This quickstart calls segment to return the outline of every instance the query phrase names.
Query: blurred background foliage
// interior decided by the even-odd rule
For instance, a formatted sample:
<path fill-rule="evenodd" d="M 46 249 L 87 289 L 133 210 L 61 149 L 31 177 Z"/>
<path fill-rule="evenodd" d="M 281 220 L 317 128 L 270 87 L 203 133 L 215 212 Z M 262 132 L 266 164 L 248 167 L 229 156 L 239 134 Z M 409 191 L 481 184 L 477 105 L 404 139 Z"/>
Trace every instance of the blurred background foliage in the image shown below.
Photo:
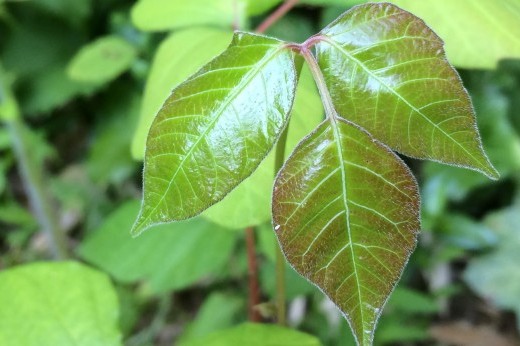
<path fill-rule="evenodd" d="M 172 89 L 228 45 L 233 29 L 254 30 L 282 2 L 278 0 L 17 0 L 0 0 L 0 289 L 0 345 L 64 345 L 77 344 L 98 345 L 353 345 L 348 325 L 334 306 L 316 289 L 287 267 L 287 291 L 289 324 L 294 330 L 268 325 L 247 324 L 248 266 L 243 227 L 254 226 L 262 303 L 257 307 L 265 322 L 273 319 L 275 240 L 269 221 L 273 158 L 268 158 L 256 173 L 224 201 L 193 220 L 158 227 L 133 240 L 128 233 L 139 207 L 143 155 L 147 132 L 154 115 Z M 435 163 L 406 159 L 416 174 L 422 193 L 422 231 L 420 243 L 383 314 L 376 336 L 376 345 L 520 345 L 520 309 L 520 5 L 519 0 L 395 0 L 396 4 L 418 15 L 444 39 L 449 59 L 457 67 L 473 101 L 486 152 L 502 175 L 495 183 L 474 172 Z M 287 40 L 301 42 L 361 0 L 291 0 L 292 10 L 268 29 L 266 33 Z M 303 71 L 289 134 L 289 146 L 294 146 L 322 116 L 322 108 L 311 78 Z M 54 257 L 68 261 L 47 262 Z"/>

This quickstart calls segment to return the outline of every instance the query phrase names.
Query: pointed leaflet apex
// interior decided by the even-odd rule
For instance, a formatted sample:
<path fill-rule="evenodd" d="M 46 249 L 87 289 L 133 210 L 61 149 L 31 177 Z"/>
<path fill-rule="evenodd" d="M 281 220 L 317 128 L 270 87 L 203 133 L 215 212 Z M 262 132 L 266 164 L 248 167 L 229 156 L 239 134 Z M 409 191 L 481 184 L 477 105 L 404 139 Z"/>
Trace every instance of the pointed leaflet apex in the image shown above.
<path fill-rule="evenodd" d="M 322 69 L 336 109 L 339 114 L 368 130 L 371 134 L 394 149 L 406 155 L 461 166 L 479 171 L 493 179 L 498 179 L 498 174 L 485 155 L 477 129 L 474 113 L 470 99 L 455 70 L 446 59 L 442 40 L 419 18 L 389 3 L 360 5 L 350 10 L 321 31 L 321 40 L 316 44 L 317 58 Z"/>
<path fill-rule="evenodd" d="M 298 272 L 322 289 L 346 316 L 360 345 L 370 345 L 378 318 L 387 299 L 397 282 L 408 259 L 415 247 L 417 235 L 420 228 L 419 215 L 419 198 L 417 185 L 407 166 L 387 147 L 375 140 L 364 131 L 349 122 L 337 118 L 332 121 L 326 121 L 300 143 L 281 170 L 275 182 L 273 197 L 273 222 L 281 246 L 288 260 Z"/>
<path fill-rule="evenodd" d="M 239 32 L 235 34 L 233 41 L 227 50 L 174 90 L 155 118 L 148 136 L 145 158 L 143 203 L 140 215 L 131 233 L 138 234 L 153 224 L 185 219 L 196 215 L 221 199 L 254 171 L 270 150 L 287 124 L 294 97 L 297 78 L 294 60 L 295 54 L 284 47 L 284 42 L 266 37 Z"/>

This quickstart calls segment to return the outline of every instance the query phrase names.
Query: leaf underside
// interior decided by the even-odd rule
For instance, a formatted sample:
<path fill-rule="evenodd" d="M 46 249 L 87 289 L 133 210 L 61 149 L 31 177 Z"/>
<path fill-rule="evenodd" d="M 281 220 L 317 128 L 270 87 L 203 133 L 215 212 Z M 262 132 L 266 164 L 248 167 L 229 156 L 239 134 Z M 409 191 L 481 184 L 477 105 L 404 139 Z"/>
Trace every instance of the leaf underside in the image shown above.
<path fill-rule="evenodd" d="M 317 57 L 337 112 L 342 116 L 366 129 L 375 137 L 401 153 L 413 157 L 433 160 L 477 170 L 494 179 L 498 178 L 498 174 L 484 154 L 476 126 L 476 122 L 470 99 L 462 84 L 456 71 L 445 58 L 442 40 L 419 18 L 391 4 L 384 3 L 358 6 L 347 12 L 320 32 L 320 42 L 316 44 Z"/>
<path fill-rule="evenodd" d="M 415 180 L 406 166 L 393 152 L 356 126 L 337 117 L 334 121 L 325 121 L 299 145 L 287 161 L 276 179 L 273 196 L 273 223 L 281 246 L 288 260 L 298 272 L 322 289 L 346 316 L 360 345 L 371 345 L 377 320 L 385 303 L 401 274 L 404 266 L 415 246 L 417 234 L 420 228 L 418 190 Z"/>
<path fill-rule="evenodd" d="M 227 50 L 174 90 L 154 120 L 148 136 L 145 158 L 144 195 L 141 212 L 132 231 L 135 236 L 153 224 L 185 219 L 196 215 L 221 199 L 254 171 L 270 150 L 287 124 L 289 112 L 293 102 L 297 78 L 293 52 L 282 48 L 283 42 L 270 38 L 244 33 L 236 33 L 230 46 Z"/>

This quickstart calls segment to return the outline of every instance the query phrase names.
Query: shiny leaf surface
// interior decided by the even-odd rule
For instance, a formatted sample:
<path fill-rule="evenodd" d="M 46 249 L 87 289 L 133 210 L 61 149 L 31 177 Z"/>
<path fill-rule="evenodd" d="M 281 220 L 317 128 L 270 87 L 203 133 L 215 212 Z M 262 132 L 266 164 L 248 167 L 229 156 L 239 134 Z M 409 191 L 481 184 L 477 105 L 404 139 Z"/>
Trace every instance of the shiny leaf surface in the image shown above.
<path fill-rule="evenodd" d="M 238 32 L 226 51 L 173 91 L 153 122 L 148 137 L 145 161 L 143 206 L 132 232 L 135 236 L 152 224 L 185 219 L 196 215 L 221 199 L 256 169 L 272 147 L 287 124 L 289 112 L 292 106 L 297 79 L 293 52 L 283 48 L 283 42 L 270 38 Z"/>
<path fill-rule="evenodd" d="M 156 114 L 173 89 L 217 55 L 223 52 L 227 47 L 232 38 L 233 32 L 210 28 L 195 28 L 173 33 L 161 43 L 153 60 L 150 72 L 145 87 L 139 122 L 132 144 L 132 153 L 133 157 L 140 160 L 144 158 L 146 139 L 151 125 Z M 180 53 L 178 47 L 182 47 Z"/>
<path fill-rule="evenodd" d="M 256 171 L 221 201 L 205 211 L 203 215 L 211 221 L 223 226 L 237 229 L 252 226 L 257 226 L 271 219 L 271 192 L 273 184 L 273 177 L 275 157 L 274 149 L 261 164 Z M 295 148 L 299 141 L 314 129 L 323 119 L 323 107 L 313 79 L 308 69 L 304 67 L 301 72 L 295 97 L 294 106 L 291 112 L 291 119 L 288 131 L 285 152 L 289 153 Z"/>
<path fill-rule="evenodd" d="M 346 316 L 360 345 L 371 345 L 377 320 L 387 299 L 394 287 L 415 245 L 419 225 L 419 197 L 415 180 L 406 166 L 390 149 L 375 140 L 360 128 L 339 118 L 322 124 L 297 147 L 280 172 L 275 182 L 273 198 L 273 223 L 281 246 L 288 260 L 298 272 L 322 289 Z"/>
<path fill-rule="evenodd" d="M 433 160 L 477 170 L 492 178 L 497 178 L 498 174 L 483 152 L 470 99 L 453 67 L 446 60 L 441 39 L 426 26 L 422 20 L 390 3 L 363 5 L 353 8 L 321 31 L 316 48 L 318 61 L 323 72 L 337 111 L 342 116 L 365 128 L 375 137 L 401 153 L 414 157 Z"/>

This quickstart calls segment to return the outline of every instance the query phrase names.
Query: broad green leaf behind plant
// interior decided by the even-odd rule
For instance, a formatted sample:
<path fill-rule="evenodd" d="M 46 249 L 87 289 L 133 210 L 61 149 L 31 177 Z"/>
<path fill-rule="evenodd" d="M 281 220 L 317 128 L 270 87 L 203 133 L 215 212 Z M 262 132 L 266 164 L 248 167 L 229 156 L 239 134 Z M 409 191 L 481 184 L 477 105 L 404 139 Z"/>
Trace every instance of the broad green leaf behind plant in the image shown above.
<path fill-rule="evenodd" d="M 467 68 L 478 68 L 495 69 L 499 60 L 509 58 L 520 59 L 520 2 L 515 0 L 394 0 L 392 2 L 406 10 L 422 18 L 444 41 L 447 56 L 450 62 L 458 67 Z"/>
<path fill-rule="evenodd" d="M 184 222 L 154 227 L 137 239 L 133 239 L 129 233 L 130 228 L 138 213 L 139 204 L 136 200 L 121 205 L 113 214 L 109 215 L 105 222 L 86 239 L 80 245 L 78 252 L 82 259 L 99 267 L 110 274 L 117 280 L 124 283 L 132 283 L 143 281 L 148 284 L 153 293 L 163 293 L 171 290 L 187 288 L 201 280 L 218 277 L 222 272 L 232 253 L 236 239 L 236 234 L 229 230 L 210 223 L 200 218 L 194 219 Z"/>
<path fill-rule="evenodd" d="M 77 81 L 98 84 L 104 84 L 114 79 L 128 69 L 136 56 L 136 51 L 132 45 L 123 39 L 117 36 L 106 36 L 96 40 L 83 47 L 73 58 L 69 64 L 67 71 L 70 78 Z"/>
<path fill-rule="evenodd" d="M 240 318 L 245 318 L 246 305 L 243 297 L 236 296 L 219 292 L 214 292 L 209 295 L 197 312 L 195 319 L 186 326 L 182 334 L 177 340 L 177 345 L 181 346 L 193 340 L 203 338 L 215 331 L 229 328 Z"/>
<path fill-rule="evenodd" d="M 16 267 L 0 272 L 0 345 L 41 346 L 87 346 L 98 345 L 111 346 L 121 345 L 121 337 L 118 327 L 119 308 L 116 294 L 110 280 L 105 274 L 75 262 L 41 262 Z"/>
<path fill-rule="evenodd" d="M 484 224 L 495 231 L 499 241 L 495 249 L 486 254 L 471 260 L 464 273 L 464 279 L 474 291 L 486 300 L 490 300 L 496 306 L 503 309 L 509 309 L 515 312 L 517 316 L 517 327 L 520 332 L 520 272 L 518 269 L 518 263 L 520 263 L 520 200 L 508 208 L 492 214 L 486 217 Z"/>
<path fill-rule="evenodd" d="M 259 15 L 282 1 L 280 0 L 171 0 L 166 1 L 162 0 L 139 0 L 132 9 L 132 22 L 140 29 L 146 31 L 159 31 L 179 28 L 184 27 L 207 26 L 216 26 L 228 29 L 234 26 L 238 29 L 243 28 L 249 15 Z"/>
<path fill-rule="evenodd" d="M 232 345 L 249 346 L 320 346 L 320 341 L 313 336 L 294 330 L 282 327 L 272 324 L 261 324 L 245 323 L 236 327 L 211 334 L 204 338 L 194 340 L 190 342 L 186 342 L 183 346 L 228 346 Z"/>

